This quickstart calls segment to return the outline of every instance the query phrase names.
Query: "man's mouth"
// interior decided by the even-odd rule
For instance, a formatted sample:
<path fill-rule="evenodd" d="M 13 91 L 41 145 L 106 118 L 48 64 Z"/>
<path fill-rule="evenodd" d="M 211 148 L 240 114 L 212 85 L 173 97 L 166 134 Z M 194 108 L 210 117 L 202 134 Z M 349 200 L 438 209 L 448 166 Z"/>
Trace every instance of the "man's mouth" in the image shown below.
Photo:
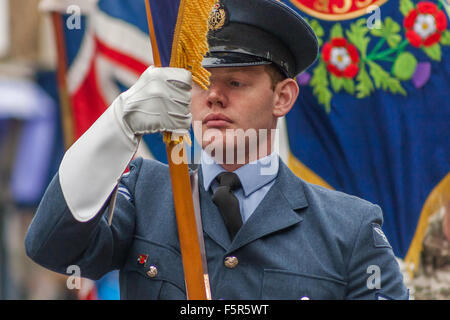
<path fill-rule="evenodd" d="M 232 123 L 231 119 L 230 119 L 224 115 L 219 113 L 211 113 L 206 116 L 203 120 L 203 124 L 205 124 L 209 128 L 213 128 L 228 127 L 230 123 Z"/>

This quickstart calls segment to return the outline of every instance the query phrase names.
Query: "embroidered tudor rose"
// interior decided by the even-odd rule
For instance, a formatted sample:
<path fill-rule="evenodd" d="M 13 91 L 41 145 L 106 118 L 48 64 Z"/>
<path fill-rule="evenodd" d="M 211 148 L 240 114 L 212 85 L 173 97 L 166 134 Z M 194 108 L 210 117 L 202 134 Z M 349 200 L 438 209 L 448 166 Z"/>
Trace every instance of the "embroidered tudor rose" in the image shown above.
<path fill-rule="evenodd" d="M 322 57 L 325 62 L 327 66 L 328 71 L 337 77 L 342 77 L 351 78 L 355 77 L 359 70 L 358 64 L 359 60 L 359 54 L 355 46 L 351 44 L 344 38 L 334 38 L 329 42 L 325 43 L 322 49 Z"/>
<path fill-rule="evenodd" d="M 405 18 L 404 21 L 404 26 L 406 30 L 406 37 L 413 47 L 419 47 L 422 45 L 426 47 L 431 46 L 440 41 L 442 33 L 447 27 L 447 19 L 443 11 L 438 9 L 437 5 L 431 2 L 426 1 L 418 3 L 416 8 L 411 10 Z"/>

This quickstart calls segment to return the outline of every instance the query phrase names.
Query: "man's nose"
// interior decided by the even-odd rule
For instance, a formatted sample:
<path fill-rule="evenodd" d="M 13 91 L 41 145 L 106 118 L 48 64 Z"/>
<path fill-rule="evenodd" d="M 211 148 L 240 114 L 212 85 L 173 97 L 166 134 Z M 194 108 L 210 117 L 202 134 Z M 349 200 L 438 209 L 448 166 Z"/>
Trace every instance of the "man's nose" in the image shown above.
<path fill-rule="evenodd" d="M 217 106 L 221 108 L 225 107 L 226 103 L 225 104 L 226 101 L 224 93 L 220 88 L 218 85 L 211 83 L 210 88 L 209 86 L 208 93 L 207 102 L 209 107 L 212 107 Z"/>

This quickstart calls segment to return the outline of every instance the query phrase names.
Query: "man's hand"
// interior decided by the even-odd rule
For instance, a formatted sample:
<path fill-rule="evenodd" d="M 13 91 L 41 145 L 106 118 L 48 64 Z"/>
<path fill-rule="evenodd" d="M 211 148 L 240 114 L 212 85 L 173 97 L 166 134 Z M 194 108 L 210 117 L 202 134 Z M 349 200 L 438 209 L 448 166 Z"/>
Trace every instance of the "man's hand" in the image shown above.
<path fill-rule="evenodd" d="M 128 90 L 120 95 L 113 103 L 117 115 L 123 122 L 127 135 L 131 136 L 164 131 L 169 131 L 181 135 L 185 134 L 189 131 L 192 117 L 190 111 L 190 106 L 192 79 L 191 73 L 186 70 L 178 68 L 159 68 L 149 67 L 141 76 L 135 84 Z"/>

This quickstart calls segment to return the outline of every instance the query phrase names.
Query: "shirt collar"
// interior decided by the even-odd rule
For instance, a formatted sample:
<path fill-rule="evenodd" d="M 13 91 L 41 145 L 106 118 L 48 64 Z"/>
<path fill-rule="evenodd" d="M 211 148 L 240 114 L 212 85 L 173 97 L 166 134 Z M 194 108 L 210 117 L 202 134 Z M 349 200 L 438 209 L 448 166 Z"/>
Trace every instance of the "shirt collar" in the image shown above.
<path fill-rule="evenodd" d="M 274 152 L 267 156 L 249 163 L 241 167 L 234 171 L 238 176 L 241 182 L 245 196 L 248 196 L 273 180 L 274 180 L 278 173 L 279 165 L 279 157 L 277 153 Z M 207 192 L 217 175 L 222 172 L 226 171 L 223 167 L 216 163 L 215 160 L 202 150 L 201 161 L 204 188 Z"/>

